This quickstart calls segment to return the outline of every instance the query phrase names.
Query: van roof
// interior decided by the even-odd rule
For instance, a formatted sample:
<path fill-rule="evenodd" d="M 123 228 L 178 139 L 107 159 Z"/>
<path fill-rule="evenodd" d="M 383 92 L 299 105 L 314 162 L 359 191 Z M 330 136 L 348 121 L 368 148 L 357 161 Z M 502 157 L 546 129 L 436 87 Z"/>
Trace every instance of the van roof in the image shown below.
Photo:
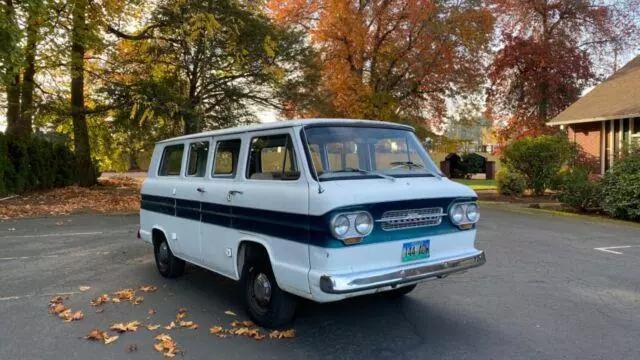
<path fill-rule="evenodd" d="M 368 125 L 388 127 L 398 128 L 408 130 L 415 130 L 410 126 L 389 122 L 373 120 L 336 119 L 328 118 L 313 118 L 311 119 L 302 119 L 288 120 L 256 124 L 196 133 L 167 139 L 157 142 L 159 143 L 170 142 L 202 137 L 239 133 L 291 127 L 314 125 L 320 124 L 325 125 Z"/>

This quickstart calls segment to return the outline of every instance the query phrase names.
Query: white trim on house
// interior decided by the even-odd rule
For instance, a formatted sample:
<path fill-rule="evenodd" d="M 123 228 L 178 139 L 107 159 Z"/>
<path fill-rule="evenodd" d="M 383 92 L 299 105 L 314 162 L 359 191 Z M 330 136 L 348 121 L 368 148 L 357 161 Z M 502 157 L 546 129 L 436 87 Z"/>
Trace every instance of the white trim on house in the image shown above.
<path fill-rule="evenodd" d="M 606 125 L 605 121 L 602 121 L 601 123 L 600 150 L 600 160 L 601 174 L 604 174 L 606 170 Z"/>
<path fill-rule="evenodd" d="M 607 116 L 603 117 L 599 117 L 580 119 L 571 120 L 557 121 L 550 120 L 547 124 L 549 126 L 553 126 L 573 124 L 593 122 L 599 121 L 603 121 L 614 120 L 624 118 L 635 118 L 640 117 L 640 113 L 636 113 L 634 114 L 623 114 Z"/>

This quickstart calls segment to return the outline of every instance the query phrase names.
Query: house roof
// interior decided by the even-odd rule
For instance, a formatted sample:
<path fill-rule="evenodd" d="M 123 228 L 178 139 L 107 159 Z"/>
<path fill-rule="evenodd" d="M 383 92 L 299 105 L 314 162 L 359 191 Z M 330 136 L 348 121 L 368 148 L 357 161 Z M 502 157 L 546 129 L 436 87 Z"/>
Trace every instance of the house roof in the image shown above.
<path fill-rule="evenodd" d="M 640 54 L 628 63 L 618 71 L 597 86 L 546 124 L 550 125 L 559 125 L 616 119 L 625 118 L 640 117 Z"/>
<path fill-rule="evenodd" d="M 401 124 L 374 120 L 334 119 L 312 118 L 314 119 L 299 119 L 256 124 L 223 129 L 191 134 L 163 140 L 157 143 L 160 143 L 212 136 L 219 136 L 229 134 L 284 128 L 291 127 L 316 125 L 353 126 L 367 126 L 388 127 L 407 130 L 413 130 L 413 127 Z"/>

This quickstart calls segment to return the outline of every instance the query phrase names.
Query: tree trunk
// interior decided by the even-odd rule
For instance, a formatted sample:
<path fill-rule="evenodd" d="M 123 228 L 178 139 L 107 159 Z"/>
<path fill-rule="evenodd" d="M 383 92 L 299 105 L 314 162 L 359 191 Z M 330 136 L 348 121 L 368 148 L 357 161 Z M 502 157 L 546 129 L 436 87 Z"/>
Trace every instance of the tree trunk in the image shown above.
<path fill-rule="evenodd" d="M 10 78 L 10 81 L 6 84 L 7 102 L 7 127 L 6 132 L 11 135 L 21 137 L 20 118 L 20 75 L 18 74 L 13 75 L 7 74 Z M 13 72 L 10 68 L 7 73 Z"/>
<path fill-rule="evenodd" d="M 84 61 L 85 47 L 84 43 L 87 35 L 86 12 L 87 3 L 86 0 L 74 0 L 72 14 L 73 18 L 72 24 L 71 49 L 71 113 L 73 125 L 75 154 L 77 163 L 77 179 L 80 186 L 90 186 L 96 184 L 95 173 L 91 160 L 89 138 L 84 103 Z"/>
<path fill-rule="evenodd" d="M 27 40 L 25 52 L 25 61 L 26 67 L 23 76 L 21 100 L 21 108 L 20 127 L 24 134 L 32 134 L 32 123 L 34 111 L 33 102 L 35 67 L 35 58 L 38 33 L 38 29 L 33 18 L 34 13 L 30 13 L 27 22 Z"/>
<path fill-rule="evenodd" d="M 10 59 L 4 59 L 6 62 L 5 84 L 7 97 L 7 126 L 6 133 L 16 136 L 21 136 L 20 121 L 20 66 Z M 5 16 L 9 23 L 6 30 L 7 34 L 7 38 L 10 43 L 7 48 L 12 49 L 17 52 L 18 50 L 17 38 L 11 31 L 18 31 L 18 28 L 15 17 L 15 9 L 12 0 L 5 0 Z"/>

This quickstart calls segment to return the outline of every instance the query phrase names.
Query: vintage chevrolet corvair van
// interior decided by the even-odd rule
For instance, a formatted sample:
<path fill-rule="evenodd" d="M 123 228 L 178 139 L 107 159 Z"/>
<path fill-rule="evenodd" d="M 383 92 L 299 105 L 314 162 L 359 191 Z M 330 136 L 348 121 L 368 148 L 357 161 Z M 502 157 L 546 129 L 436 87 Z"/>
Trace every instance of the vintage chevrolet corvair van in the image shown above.
<path fill-rule="evenodd" d="M 475 248 L 476 224 L 480 217 L 476 194 L 469 188 L 444 178 L 409 126 L 377 121 L 331 119 L 311 119 L 280 122 L 200 133 L 157 142 L 141 193 L 140 238 L 153 245 L 157 268 L 163 277 L 177 277 L 183 273 L 186 261 L 241 282 L 248 314 L 258 324 L 269 327 L 282 326 L 293 318 L 297 296 L 324 303 L 349 297 L 381 292 L 397 296 L 407 294 L 420 282 L 473 268 L 485 262 L 484 252 Z"/>

